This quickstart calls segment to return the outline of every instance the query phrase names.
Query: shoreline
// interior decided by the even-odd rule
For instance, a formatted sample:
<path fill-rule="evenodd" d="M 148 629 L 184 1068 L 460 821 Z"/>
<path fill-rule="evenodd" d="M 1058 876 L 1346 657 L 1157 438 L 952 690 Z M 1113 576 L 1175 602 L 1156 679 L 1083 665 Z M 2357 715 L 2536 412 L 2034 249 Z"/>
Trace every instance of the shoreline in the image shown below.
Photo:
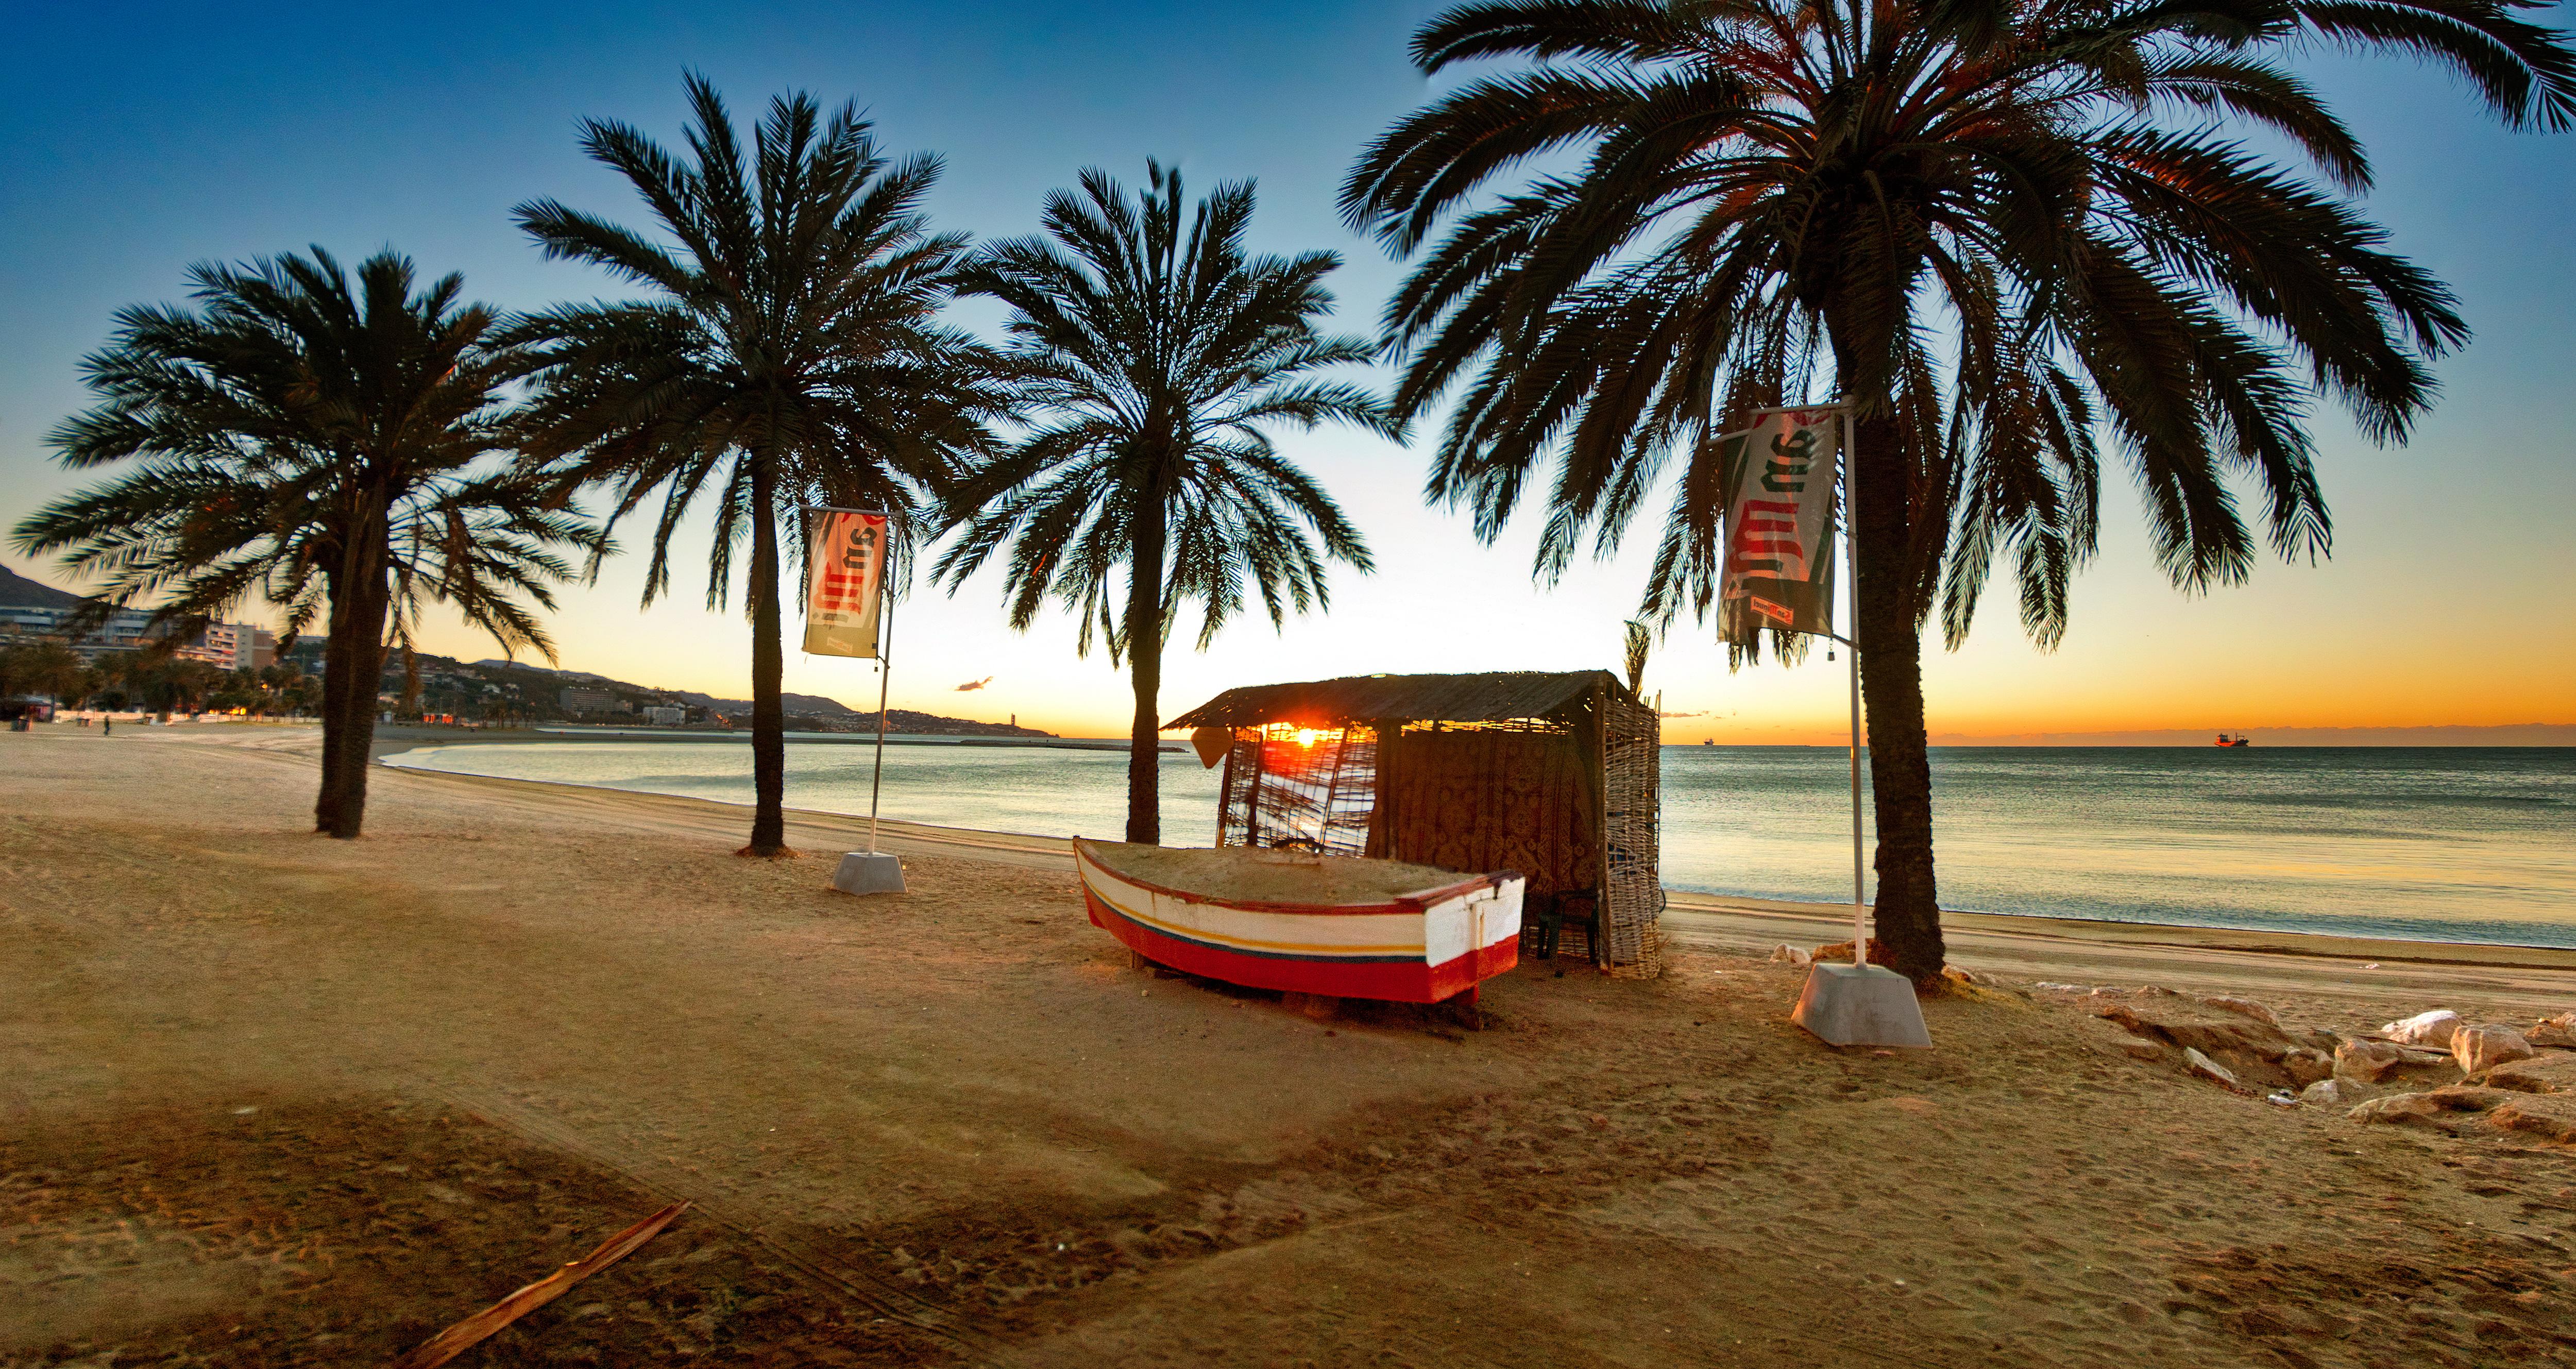
<path fill-rule="evenodd" d="M 1944 911 L 1943 924 L 1949 962 L 1958 968 L 2072 988 L 2153 985 L 2193 992 L 2398 999 L 2429 1007 L 2472 1000 L 2516 1006 L 2542 1016 L 2576 1008 L 2576 950 L 2196 927 L 2046 916 Z M 746 821 L 747 805 L 595 786 L 384 766 L 379 771 L 607 826 L 732 846 Z M 1800 903 L 1669 890 L 1662 931 L 1673 948 L 1761 959 L 1782 945 L 1805 948 L 1849 941 L 1850 904 Z M 879 846 L 900 856 L 975 860 L 1060 872 L 1071 881 L 1070 839 L 882 819 Z M 865 846 L 867 817 L 791 806 L 786 810 L 790 843 L 811 859 Z"/>
<path fill-rule="evenodd" d="M 2241 954 L 2321 957 L 2341 961 L 2576 971 L 2576 948 L 2502 942 L 2454 941 L 2028 913 L 1943 909 L 1946 931 L 1999 936 L 2070 939 L 2098 946 L 2226 951 Z M 1823 945 L 1850 939 L 1851 905 L 1847 902 L 1809 902 L 1667 887 L 1668 908 L 1733 919 L 1746 936 L 1768 921 L 1777 924 L 1784 945 L 1812 935 Z M 458 744 L 437 735 L 389 738 L 379 731 L 375 758 L 381 767 L 407 774 L 706 805 L 716 812 L 741 812 L 747 804 L 613 787 L 441 771 L 386 764 L 394 757 L 431 746 Z M 888 818 L 880 823 L 886 833 L 937 848 L 1050 852 L 1070 858 L 1069 837 L 919 823 Z M 844 818 L 864 829 L 866 815 L 789 806 L 790 817 L 818 824 Z M 489 738 L 499 744 L 563 740 L 553 735 L 520 735 Z"/>

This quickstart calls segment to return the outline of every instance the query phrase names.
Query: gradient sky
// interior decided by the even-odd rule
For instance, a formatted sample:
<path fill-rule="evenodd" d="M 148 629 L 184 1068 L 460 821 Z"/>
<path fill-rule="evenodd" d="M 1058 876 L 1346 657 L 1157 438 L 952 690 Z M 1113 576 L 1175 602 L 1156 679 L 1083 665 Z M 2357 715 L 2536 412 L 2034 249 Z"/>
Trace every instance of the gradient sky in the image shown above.
<path fill-rule="evenodd" d="M 612 291 L 599 276 L 542 261 L 507 219 L 512 204 L 544 195 L 641 225 L 633 193 L 576 151 L 576 119 L 615 116 L 677 143 L 683 68 L 705 70 L 748 123 L 771 94 L 798 87 L 865 105 L 888 148 L 945 154 L 936 223 L 987 237 L 1031 232 L 1041 194 L 1097 164 L 1133 184 L 1150 154 L 1181 165 L 1196 193 L 1225 177 L 1259 179 L 1258 248 L 1337 250 L 1341 327 L 1366 332 L 1401 269 L 1337 222 L 1332 197 L 1358 147 L 1433 91 L 1404 61 L 1405 38 L 1434 5 L 840 5 L 773 4 L 749 16 L 710 6 L 14 6 L 0 82 L 0 522 L 10 523 L 79 482 L 51 464 L 43 434 L 86 401 L 75 369 L 125 303 L 177 299 L 187 264 L 321 246 L 351 260 L 391 243 L 431 272 L 464 271 L 470 296 L 515 309 Z M 2249 585 L 2188 599 L 2166 586 L 2146 554 L 2133 491 L 2113 477 L 2103 556 L 2077 585 L 2073 631 L 2053 654 L 2029 647 L 2000 588 L 1964 651 L 1926 656 L 1931 730 L 1947 735 L 2576 723 L 2576 539 L 2576 391 L 2566 373 L 2576 348 L 2576 140 L 2497 131 L 2443 78 L 2405 64 L 2321 58 L 2306 65 L 2375 154 L 2379 182 L 2367 206 L 2405 251 L 2458 289 L 2476 340 L 2440 366 L 2446 397 L 2405 450 L 2375 449 L 2331 408 L 2315 416 L 2337 553 L 2323 566 L 2263 564 Z M 1490 549 L 1419 499 L 1423 447 L 1328 432 L 1282 442 L 1338 495 L 1378 552 L 1375 576 L 1337 575 L 1333 611 L 1272 630 L 1244 619 L 1204 656 L 1178 651 L 1166 666 L 1165 717 L 1233 684 L 1380 671 L 1614 668 L 1654 535 L 1542 592 L 1529 577 L 1530 518 Z M 1096 736 L 1124 731 L 1126 685 L 1102 657 L 1077 661 L 1061 614 L 1022 637 L 1002 623 L 997 583 L 976 581 L 953 597 L 917 596 L 897 612 L 896 704 Z M 707 612 L 695 580 L 676 600 L 639 613 L 641 558 L 630 549 L 552 620 L 564 665 L 641 683 L 746 695 L 749 631 L 737 614 Z M 1835 742 L 1843 729 L 1841 665 L 1728 671 L 1707 630 L 1685 626 L 1650 665 L 1674 742 Z M 785 684 L 859 705 L 876 693 L 869 664 L 794 653 Z M 456 622 L 435 622 L 424 645 L 471 660 L 499 653 Z"/>

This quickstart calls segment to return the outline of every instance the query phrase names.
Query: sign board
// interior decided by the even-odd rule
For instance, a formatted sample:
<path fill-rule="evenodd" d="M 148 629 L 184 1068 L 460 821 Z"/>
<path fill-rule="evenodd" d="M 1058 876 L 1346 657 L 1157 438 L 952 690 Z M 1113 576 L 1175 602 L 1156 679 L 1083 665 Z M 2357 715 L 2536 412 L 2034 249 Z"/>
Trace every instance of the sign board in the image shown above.
<path fill-rule="evenodd" d="M 1840 407 L 1776 410 L 1761 415 L 1753 428 L 1721 438 L 1722 479 L 1728 496 L 1724 516 L 1724 560 L 1720 580 L 1720 634 L 1722 639 L 1745 644 L 1764 629 L 1830 635 L 1835 561 L 1832 548 L 1836 470 L 1844 412 Z"/>
<path fill-rule="evenodd" d="M 875 658 L 879 656 L 879 630 L 888 528 L 885 514 L 834 509 L 819 510 L 809 545 L 804 650 L 812 654 Z"/>

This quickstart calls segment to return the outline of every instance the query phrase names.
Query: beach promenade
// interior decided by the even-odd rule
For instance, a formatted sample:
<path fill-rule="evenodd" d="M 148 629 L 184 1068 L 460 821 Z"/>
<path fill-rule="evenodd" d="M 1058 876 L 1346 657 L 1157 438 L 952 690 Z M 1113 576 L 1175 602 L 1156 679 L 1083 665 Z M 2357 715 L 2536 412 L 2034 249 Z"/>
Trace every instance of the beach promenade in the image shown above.
<path fill-rule="evenodd" d="M 865 820 L 791 812 L 792 862 L 736 861 L 746 814 L 702 801 L 377 768 L 364 840 L 312 838 L 310 733 L 208 727 L 0 735 L 0 1286 L 0 1363 L 378 1364 L 676 1197 L 697 1206 L 639 1253 L 504 1332 L 459 1363 L 1806 1365 L 2338 1365 L 2560 1362 L 2576 1354 L 2576 1153 L 2528 1137 L 2464 1138 L 2272 1103 L 2187 1076 L 2055 983 L 2249 994 L 2292 1023 L 2350 1033 L 2433 1006 L 2506 1023 L 2576 1008 L 2576 954 L 1960 916 L 1953 958 L 2003 985 L 1924 1004 L 1936 1049 L 1900 1055 L 1830 1051 L 1786 1022 L 1801 973 L 1764 955 L 1849 935 L 1846 910 L 1674 897 L 1669 974 L 1641 984 L 1532 964 L 1488 987 L 1489 1031 L 1296 1013 L 1271 1000 L 1143 974 L 1087 922 L 1060 842 L 887 824 L 913 892 L 866 902 L 828 893 L 829 859 L 858 843 Z"/>

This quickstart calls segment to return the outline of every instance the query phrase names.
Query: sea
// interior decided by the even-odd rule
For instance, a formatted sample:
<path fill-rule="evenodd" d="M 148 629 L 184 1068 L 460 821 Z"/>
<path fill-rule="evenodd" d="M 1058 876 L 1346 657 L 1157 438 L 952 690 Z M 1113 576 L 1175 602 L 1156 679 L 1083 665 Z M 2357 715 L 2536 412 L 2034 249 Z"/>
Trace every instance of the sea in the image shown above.
<path fill-rule="evenodd" d="M 2421 940 L 2576 948 L 2576 748 L 1936 748 L 1931 752 L 1939 892 L 1947 909 Z M 1848 755 L 1839 748 L 1674 746 L 1663 748 L 1662 877 L 1669 888 L 1772 900 L 1848 902 L 1851 873 Z M 1053 836 L 1123 834 L 1126 756 L 1121 750 L 945 744 L 923 738 L 885 748 L 882 813 L 911 822 Z M 740 741 L 588 739 L 510 744 L 435 744 L 389 758 L 393 765 L 750 803 L 750 749 Z M 790 740 L 789 806 L 864 815 L 873 773 L 872 746 Z M 1184 751 L 1161 755 L 1162 830 L 1167 845 L 1211 843 L 1218 776 Z"/>

